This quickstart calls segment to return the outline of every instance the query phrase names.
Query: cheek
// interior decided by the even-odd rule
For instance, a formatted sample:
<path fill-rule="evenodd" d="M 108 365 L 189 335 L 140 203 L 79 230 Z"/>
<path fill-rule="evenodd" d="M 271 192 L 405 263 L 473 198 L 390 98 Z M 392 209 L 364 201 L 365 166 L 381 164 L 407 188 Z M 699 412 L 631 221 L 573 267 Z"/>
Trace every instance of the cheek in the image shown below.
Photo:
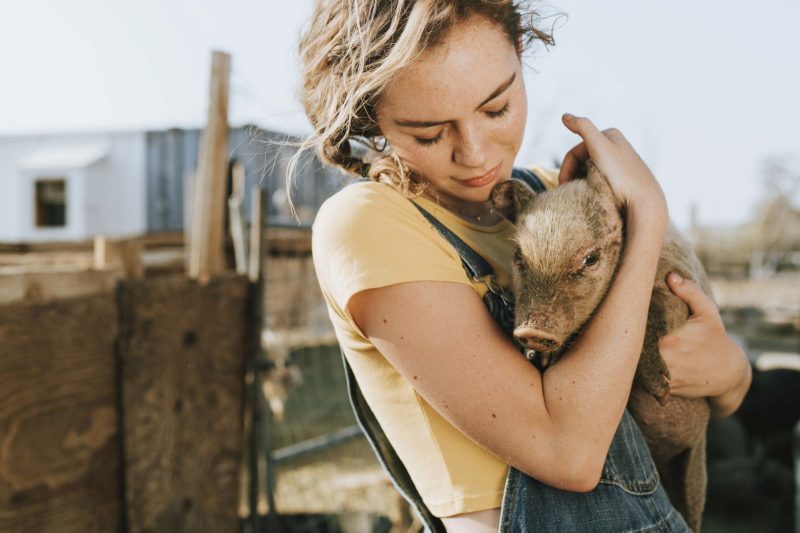
<path fill-rule="evenodd" d="M 520 107 L 519 112 L 514 114 L 511 118 L 511 122 L 509 125 L 509 129 L 514 140 L 515 145 L 517 146 L 521 145 L 526 123 L 527 115 L 527 109 L 526 100 L 522 98 L 522 103 Z"/>
<path fill-rule="evenodd" d="M 509 129 L 514 139 L 514 143 L 518 148 L 521 144 L 527 119 L 527 95 L 523 86 L 521 89 L 513 112 L 509 122 Z"/>
<path fill-rule="evenodd" d="M 443 150 L 441 145 L 437 145 L 429 147 L 420 145 L 413 141 L 394 146 L 395 152 L 406 164 L 410 169 L 418 171 L 426 176 L 430 167 L 436 166 L 440 156 Z"/>
<path fill-rule="evenodd" d="M 502 122 L 494 124 L 493 131 L 493 137 L 496 142 L 506 148 L 517 150 L 521 146 L 526 122 L 527 114 L 523 101 L 523 105 L 514 106 L 514 110 L 509 113 Z"/>

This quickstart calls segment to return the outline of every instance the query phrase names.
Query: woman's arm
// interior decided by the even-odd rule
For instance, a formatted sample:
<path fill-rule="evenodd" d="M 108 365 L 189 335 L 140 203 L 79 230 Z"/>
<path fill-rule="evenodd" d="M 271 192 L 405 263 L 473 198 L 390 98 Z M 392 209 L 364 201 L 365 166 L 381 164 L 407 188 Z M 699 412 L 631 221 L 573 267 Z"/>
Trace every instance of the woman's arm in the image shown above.
<path fill-rule="evenodd" d="M 728 416 L 737 410 L 750 386 L 752 378 L 752 370 L 744 351 L 728 337 L 717 308 L 712 300 L 692 280 L 685 280 L 673 273 L 666 278 L 671 291 L 688 304 L 691 312 L 687 322 L 680 328 L 660 339 L 659 350 L 670 371 L 670 389 L 673 394 L 686 397 L 707 397 L 714 416 Z"/>
<path fill-rule="evenodd" d="M 542 376 L 518 351 L 496 324 L 472 288 L 461 284 L 434 282 L 404 283 L 357 293 L 347 306 L 357 325 L 391 363 L 437 411 L 473 440 L 515 467 L 555 487 L 576 491 L 590 491 L 598 482 L 605 457 L 627 401 L 643 340 L 651 290 L 667 220 L 666 209 L 660 187 L 625 139 L 615 130 L 600 133 L 588 119 L 564 119 L 567 127 L 581 135 L 593 160 L 608 179 L 626 209 L 627 243 L 615 281 L 597 311 L 581 335 L 561 360 Z"/>
<path fill-rule="evenodd" d="M 660 339 L 659 349 L 671 373 L 670 386 L 671 392 L 679 396 L 690 397 L 707 397 L 714 416 L 727 416 L 736 411 L 743 400 L 752 380 L 752 370 L 745 354 L 727 335 L 716 307 L 694 282 L 677 283 L 675 278 L 669 275 L 667 282 L 673 292 L 689 304 L 692 314 L 684 326 Z M 590 156 L 589 149 L 586 142 L 581 142 L 566 154 L 560 169 L 559 182 L 564 183 L 579 171 Z"/>

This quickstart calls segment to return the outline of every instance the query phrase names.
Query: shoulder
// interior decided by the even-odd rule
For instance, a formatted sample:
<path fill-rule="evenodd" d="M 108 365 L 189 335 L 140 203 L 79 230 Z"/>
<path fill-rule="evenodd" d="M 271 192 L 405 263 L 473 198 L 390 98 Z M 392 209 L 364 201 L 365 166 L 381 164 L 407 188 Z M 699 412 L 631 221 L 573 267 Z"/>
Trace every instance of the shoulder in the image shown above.
<path fill-rule="evenodd" d="M 329 212 L 359 212 L 377 207 L 390 205 L 399 206 L 408 202 L 402 195 L 390 186 L 372 181 L 358 181 L 345 186 L 326 200 L 320 208 L 317 218 L 329 216 Z"/>
<path fill-rule="evenodd" d="M 397 191 L 385 184 L 374 182 L 357 182 L 346 186 L 326 200 L 319 209 L 312 227 L 314 239 L 318 241 L 322 239 L 328 241 L 342 235 L 351 237 L 383 230 L 388 226 L 405 225 L 421 225 L 423 220 L 410 201 Z"/>
<path fill-rule="evenodd" d="M 442 238 L 407 198 L 387 185 L 373 182 L 360 182 L 349 185 L 326 200 L 319 210 L 312 229 L 312 254 L 321 286 L 329 291 L 342 310 L 350 297 L 360 291 L 408 281 L 467 281 L 457 252 Z"/>

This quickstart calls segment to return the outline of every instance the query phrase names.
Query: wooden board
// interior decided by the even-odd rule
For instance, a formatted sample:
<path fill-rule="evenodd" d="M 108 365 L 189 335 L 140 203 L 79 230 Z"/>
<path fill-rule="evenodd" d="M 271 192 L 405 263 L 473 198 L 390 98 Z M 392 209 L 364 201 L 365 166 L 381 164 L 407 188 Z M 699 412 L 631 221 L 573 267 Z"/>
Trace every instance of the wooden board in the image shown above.
<path fill-rule="evenodd" d="M 71 533 L 118 531 L 121 505 L 119 478 L 120 464 L 113 345 L 117 329 L 117 314 L 113 293 L 107 293 L 49 302 L 21 302 L 0 306 L 0 531 L 7 533 L 48 532 Z"/>
<path fill-rule="evenodd" d="M 311 232 L 310 228 L 302 227 L 295 228 L 287 227 L 269 227 L 266 233 L 267 247 L 270 255 L 311 255 Z"/>
<path fill-rule="evenodd" d="M 228 102 L 231 56 L 225 52 L 213 51 L 212 56 L 208 119 L 201 138 L 200 150 L 198 154 L 198 165 L 193 186 L 190 226 L 188 230 L 188 260 L 187 271 L 190 277 L 205 283 L 211 276 L 224 271 L 225 265 L 224 242 L 226 192 L 228 157 Z"/>
<path fill-rule="evenodd" d="M 96 294 L 111 295 L 118 280 L 122 277 L 123 273 L 117 270 L 94 271 L 86 270 L 66 270 L 47 272 L 21 272 L 0 275 L 0 304 L 8 304 L 27 300 L 33 302 L 43 302 L 60 299 L 81 297 Z"/>
<path fill-rule="evenodd" d="M 244 377 L 249 323 L 248 284 L 246 278 L 227 275 L 213 278 L 205 287 L 179 276 L 136 281 L 128 280 L 121 283 L 119 292 L 122 329 L 118 346 L 121 368 L 126 513 L 129 532 L 235 532 L 238 524 L 238 479 L 243 441 L 243 423 Z"/>

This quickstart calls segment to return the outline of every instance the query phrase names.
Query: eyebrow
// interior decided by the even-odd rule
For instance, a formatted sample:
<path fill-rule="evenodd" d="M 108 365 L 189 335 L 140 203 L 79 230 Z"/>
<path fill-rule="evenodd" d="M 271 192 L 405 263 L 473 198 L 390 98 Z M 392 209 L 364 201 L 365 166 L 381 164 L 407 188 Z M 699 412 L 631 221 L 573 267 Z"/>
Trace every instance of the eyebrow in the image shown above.
<path fill-rule="evenodd" d="M 454 121 L 451 120 L 433 121 L 416 121 L 412 120 L 396 119 L 394 121 L 396 125 L 405 127 L 420 128 L 424 128 L 446 124 Z M 483 101 L 475 108 L 478 109 L 503 93 L 512 85 L 516 77 L 516 72 L 511 75 L 509 79 L 502 83 Z"/>

